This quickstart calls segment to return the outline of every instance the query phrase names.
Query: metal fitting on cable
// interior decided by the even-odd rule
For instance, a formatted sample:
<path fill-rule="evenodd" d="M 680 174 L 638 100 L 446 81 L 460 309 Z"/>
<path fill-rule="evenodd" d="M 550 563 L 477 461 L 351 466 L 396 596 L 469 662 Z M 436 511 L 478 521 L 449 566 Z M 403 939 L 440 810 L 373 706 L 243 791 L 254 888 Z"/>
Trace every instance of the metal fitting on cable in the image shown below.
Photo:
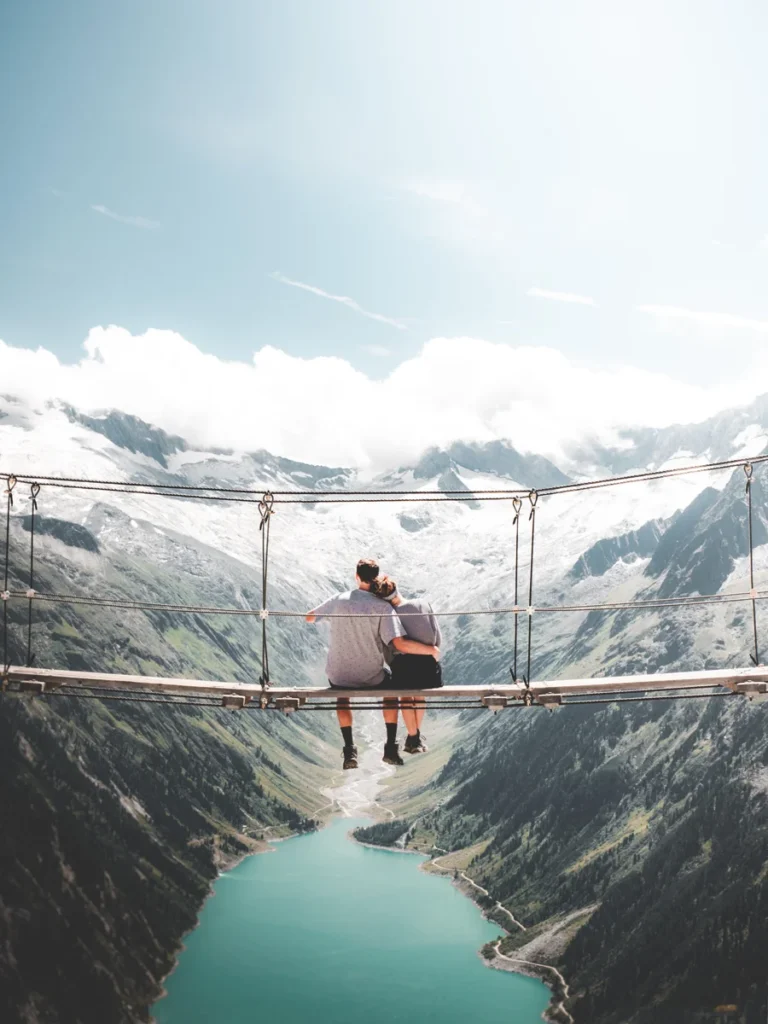
<path fill-rule="evenodd" d="M 517 523 L 522 506 L 523 502 L 519 497 L 514 497 L 512 501 L 514 512 L 513 526 Z"/>
<path fill-rule="evenodd" d="M 16 475 L 10 474 L 7 479 L 6 494 L 11 507 L 14 503 L 13 495 L 13 491 L 17 483 Z"/>
<path fill-rule="evenodd" d="M 40 492 L 41 488 L 40 484 L 36 482 L 33 482 L 30 487 L 30 493 L 33 511 L 37 511 L 37 498 Z"/>
<path fill-rule="evenodd" d="M 268 619 L 269 615 L 269 610 L 267 609 L 261 609 L 259 612 L 259 619 L 264 620 Z"/>
<path fill-rule="evenodd" d="M 529 515 L 529 519 L 533 518 L 534 511 L 536 507 L 539 495 L 535 489 L 532 489 L 528 495 L 528 499 L 531 507 L 531 511 Z"/>

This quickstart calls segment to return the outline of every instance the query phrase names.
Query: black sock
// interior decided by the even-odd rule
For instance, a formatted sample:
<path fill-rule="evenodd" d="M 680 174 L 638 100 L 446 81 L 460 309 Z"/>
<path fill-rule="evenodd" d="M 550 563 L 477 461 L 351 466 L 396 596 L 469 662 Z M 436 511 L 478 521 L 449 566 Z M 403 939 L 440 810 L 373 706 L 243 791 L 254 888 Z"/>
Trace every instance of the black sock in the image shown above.
<path fill-rule="evenodd" d="M 396 743 L 398 725 L 395 723 L 386 723 L 387 739 L 387 745 Z"/>
<path fill-rule="evenodd" d="M 340 728 L 345 742 L 345 746 L 353 746 L 352 726 L 345 726 Z"/>

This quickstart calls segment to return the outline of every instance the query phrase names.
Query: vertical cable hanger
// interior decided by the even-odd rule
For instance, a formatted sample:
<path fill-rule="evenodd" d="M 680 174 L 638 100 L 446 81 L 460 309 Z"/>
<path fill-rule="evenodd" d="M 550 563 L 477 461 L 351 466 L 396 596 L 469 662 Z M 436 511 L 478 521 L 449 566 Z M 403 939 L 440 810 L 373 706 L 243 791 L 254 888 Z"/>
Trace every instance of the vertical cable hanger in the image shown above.
<path fill-rule="evenodd" d="M 41 488 L 39 483 L 33 482 L 30 487 L 31 512 L 30 519 L 30 553 L 29 586 L 27 593 L 28 603 L 28 626 L 26 667 L 32 667 L 35 659 L 32 649 L 33 617 L 33 603 L 35 595 L 34 584 L 34 569 L 35 515 L 38 509 L 37 500 Z"/>
<path fill-rule="evenodd" d="M 4 572 L 4 581 L 2 594 L 3 610 L 3 664 L 2 681 L 0 688 L 4 691 L 7 685 L 8 673 L 10 666 L 8 650 L 8 602 L 10 598 L 9 589 L 9 574 L 10 530 L 11 510 L 13 506 L 13 491 L 17 482 L 16 477 L 12 474 L 7 477 L 6 494 L 6 526 Z"/>
<path fill-rule="evenodd" d="M 519 618 L 518 600 L 519 596 L 519 520 L 522 507 L 522 500 L 518 497 L 514 497 L 512 501 L 514 512 L 513 524 L 515 528 L 514 582 L 514 632 L 513 665 L 510 671 L 514 683 L 518 681 L 518 652 Z"/>
<path fill-rule="evenodd" d="M 538 499 L 538 492 L 533 488 L 529 493 L 528 498 L 530 505 L 529 521 L 531 528 L 528 601 L 527 611 L 528 621 L 527 650 L 527 666 L 524 678 L 526 693 L 524 697 L 524 702 L 529 705 L 532 701 L 532 696 L 530 692 L 532 645 L 532 622 L 535 609 L 533 603 L 534 557 L 536 511 Z"/>
<path fill-rule="evenodd" d="M 266 691 L 270 683 L 267 625 L 269 614 L 267 606 L 268 586 L 268 571 L 270 528 L 271 517 L 274 513 L 274 495 L 269 491 L 264 493 L 258 507 L 261 518 L 259 529 L 261 534 L 262 544 L 262 607 L 260 613 L 262 628 L 262 638 L 261 675 L 259 680 L 262 687 L 261 705 L 265 707 L 267 702 Z"/>
<path fill-rule="evenodd" d="M 743 468 L 746 478 L 746 487 L 749 559 L 750 594 L 752 609 L 753 637 L 753 651 L 750 655 L 750 659 L 756 668 L 759 664 L 759 650 L 756 605 L 757 592 L 755 587 L 754 574 L 753 529 L 752 498 L 753 467 L 751 463 L 746 463 Z"/>

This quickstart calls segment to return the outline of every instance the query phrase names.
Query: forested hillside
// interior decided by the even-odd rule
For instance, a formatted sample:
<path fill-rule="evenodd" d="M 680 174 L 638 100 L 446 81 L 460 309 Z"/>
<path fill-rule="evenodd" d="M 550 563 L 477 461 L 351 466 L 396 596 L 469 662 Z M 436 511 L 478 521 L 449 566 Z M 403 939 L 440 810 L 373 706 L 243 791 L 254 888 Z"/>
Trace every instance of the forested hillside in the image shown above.
<path fill-rule="evenodd" d="M 7 693 L 0 697 L 0 940 L 0 997 L 4 1022 L 66 1021 L 75 1024 L 127 1024 L 146 1019 L 185 932 L 191 929 L 217 869 L 261 845 L 258 838 L 316 827 L 312 811 L 325 802 L 318 792 L 328 777 L 326 748 L 320 739 L 279 715 L 233 714 L 225 710 L 51 696 L 34 698 Z M 238 619 L 214 629 L 201 617 L 40 604 L 35 607 L 33 643 L 38 663 L 84 669 L 96 668 L 250 680 L 258 676 L 257 641 L 251 620 Z M 50 593 L 95 586 L 115 596 L 140 593 L 165 601 L 218 600 L 217 587 L 257 588 L 246 567 L 180 537 L 155 538 L 154 560 L 127 548 L 118 526 L 140 533 L 111 508 L 96 508 L 88 527 L 57 520 L 38 520 L 37 587 Z M 10 661 L 26 659 L 26 605 L 10 601 Z M 18 556 L 29 540 L 22 517 L 12 521 L 11 587 L 23 586 L 28 567 Z"/>
<path fill-rule="evenodd" d="M 558 966 L 571 986 L 570 1011 L 578 1024 L 660 1024 L 717 1019 L 713 1007 L 733 1004 L 740 1009 L 730 1019 L 763 1024 L 767 1009 L 764 953 L 768 939 L 768 723 L 765 706 L 726 696 L 694 700 L 564 707 L 553 713 L 540 709 L 512 709 L 468 731 L 437 780 L 437 788 L 455 794 L 436 810 L 421 817 L 413 845 L 468 852 L 452 860 L 492 894 L 488 910 L 497 899 L 528 927 L 503 941 L 502 953 Z M 568 647 L 555 652 L 539 651 L 535 671 L 550 676 L 622 673 L 749 664 L 751 621 L 742 605 L 713 611 L 593 612 L 585 617 Z M 738 574 L 737 562 L 747 554 L 743 473 L 736 473 L 724 492 L 705 492 L 659 531 L 645 567 L 643 595 L 717 592 Z M 764 491 L 755 487 L 756 533 L 764 543 Z M 578 565 L 578 573 L 605 571 L 605 558 L 586 557 Z M 624 541 L 611 554 L 615 561 L 627 550 Z M 509 921 L 491 912 L 505 928 Z M 401 836 L 410 823 L 398 823 Z"/>

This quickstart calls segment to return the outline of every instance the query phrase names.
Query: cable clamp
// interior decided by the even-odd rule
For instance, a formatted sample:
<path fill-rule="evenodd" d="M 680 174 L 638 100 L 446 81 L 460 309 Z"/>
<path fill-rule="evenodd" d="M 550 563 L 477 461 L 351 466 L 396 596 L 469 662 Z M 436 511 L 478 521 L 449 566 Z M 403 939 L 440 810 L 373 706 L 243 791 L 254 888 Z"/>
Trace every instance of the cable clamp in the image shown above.
<path fill-rule="evenodd" d="M 514 525 L 518 522 L 519 514 L 522 508 L 523 502 L 519 497 L 513 497 L 512 502 L 514 511 L 514 515 L 513 524 Z"/>
<path fill-rule="evenodd" d="M 13 491 L 17 483 L 17 477 L 11 473 L 7 478 L 7 485 L 5 493 L 7 495 L 10 506 L 12 507 L 14 503 L 13 498 Z"/>
<path fill-rule="evenodd" d="M 0 593 L 0 597 L 3 601 L 7 601 L 11 599 L 11 594 L 10 592 L 6 590 L 7 591 L 2 591 L 2 593 Z"/>
<path fill-rule="evenodd" d="M 39 483 L 33 482 L 30 487 L 30 492 L 31 500 L 33 511 L 37 511 L 37 498 L 40 492 L 41 487 Z"/>
<path fill-rule="evenodd" d="M 264 620 L 268 619 L 269 615 L 269 610 L 267 609 L 261 609 L 259 612 L 259 619 Z"/>
<path fill-rule="evenodd" d="M 536 610 L 535 606 L 531 606 L 527 607 L 526 612 L 529 617 L 533 615 Z"/>
<path fill-rule="evenodd" d="M 33 589 L 29 588 L 26 592 L 26 598 L 30 600 L 34 599 L 37 595 L 37 592 Z"/>
<path fill-rule="evenodd" d="M 749 595 L 752 600 L 756 600 L 758 597 L 758 592 L 757 588 L 751 588 Z"/>

